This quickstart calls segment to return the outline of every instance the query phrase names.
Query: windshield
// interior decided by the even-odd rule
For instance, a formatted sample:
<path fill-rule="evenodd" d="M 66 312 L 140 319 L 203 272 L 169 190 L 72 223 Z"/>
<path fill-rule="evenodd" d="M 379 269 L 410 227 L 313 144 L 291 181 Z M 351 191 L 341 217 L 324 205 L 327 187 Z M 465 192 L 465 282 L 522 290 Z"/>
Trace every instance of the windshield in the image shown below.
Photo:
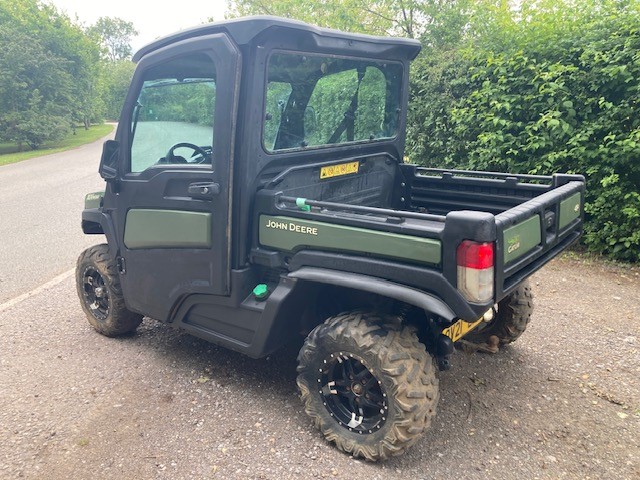
<path fill-rule="evenodd" d="M 394 63 L 385 63 L 368 60 L 284 53 L 275 53 L 269 59 L 263 134 L 264 147 L 269 151 L 326 146 L 336 144 L 392 138 L 396 135 L 401 91 L 402 65 Z"/>

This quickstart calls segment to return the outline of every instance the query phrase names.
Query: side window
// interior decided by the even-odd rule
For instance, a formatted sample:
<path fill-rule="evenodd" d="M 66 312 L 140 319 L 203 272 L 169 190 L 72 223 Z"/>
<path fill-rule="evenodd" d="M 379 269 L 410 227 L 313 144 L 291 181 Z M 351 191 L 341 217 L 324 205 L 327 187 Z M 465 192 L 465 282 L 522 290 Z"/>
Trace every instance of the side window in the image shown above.
<path fill-rule="evenodd" d="M 212 59 L 204 53 L 195 53 L 153 67 L 145 73 L 144 80 L 133 115 L 131 128 L 132 134 L 130 172 L 140 172 L 154 165 L 193 165 L 212 164 L 212 156 L 214 132 L 214 118 L 216 98 L 216 75 L 215 66 Z"/>

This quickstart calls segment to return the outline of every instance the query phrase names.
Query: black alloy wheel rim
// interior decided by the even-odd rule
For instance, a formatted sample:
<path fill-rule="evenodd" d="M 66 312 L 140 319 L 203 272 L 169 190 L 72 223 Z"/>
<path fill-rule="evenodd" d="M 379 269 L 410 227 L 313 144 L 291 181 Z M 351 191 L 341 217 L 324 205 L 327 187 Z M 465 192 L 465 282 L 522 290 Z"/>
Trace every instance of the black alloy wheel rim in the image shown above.
<path fill-rule="evenodd" d="M 329 356 L 324 360 L 318 376 L 319 391 L 323 404 L 331 415 L 344 429 L 361 434 L 371 434 L 380 429 L 387 419 L 388 409 L 387 397 L 381 382 L 376 378 L 363 360 L 359 357 L 350 353 L 339 352 Z"/>
<path fill-rule="evenodd" d="M 101 274 L 94 267 L 88 267 L 83 274 L 83 286 L 84 298 L 87 306 L 94 316 L 99 320 L 105 320 L 109 313 L 109 291 Z"/>

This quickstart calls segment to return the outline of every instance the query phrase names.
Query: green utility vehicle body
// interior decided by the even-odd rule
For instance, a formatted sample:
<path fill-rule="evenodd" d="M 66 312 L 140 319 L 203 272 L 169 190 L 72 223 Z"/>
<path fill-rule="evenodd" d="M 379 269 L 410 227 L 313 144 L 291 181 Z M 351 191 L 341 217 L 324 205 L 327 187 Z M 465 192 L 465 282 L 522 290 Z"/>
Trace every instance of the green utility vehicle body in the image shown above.
<path fill-rule="evenodd" d="M 418 41 L 342 33 L 274 17 L 254 17 L 198 27 L 158 40 L 134 55 L 138 65 L 120 118 L 115 141 L 106 142 L 99 171 L 108 184 L 105 192 L 88 194 L 81 224 L 86 234 L 106 234 L 110 252 L 117 263 L 127 309 L 185 329 L 195 335 L 254 357 L 265 356 L 330 314 L 352 306 L 366 307 L 387 300 L 423 311 L 425 328 L 433 338 L 459 319 L 473 323 L 524 280 L 580 237 L 583 223 L 584 178 L 577 175 L 540 176 L 430 169 L 404 163 L 409 63 L 421 50 Z M 491 244 L 494 254 L 490 295 L 480 300 L 467 298 L 459 287 L 458 248 L 464 240 Z M 257 299 L 252 290 L 263 283 L 268 293 Z M 193 150 L 191 157 L 175 154 L 180 149 Z"/>

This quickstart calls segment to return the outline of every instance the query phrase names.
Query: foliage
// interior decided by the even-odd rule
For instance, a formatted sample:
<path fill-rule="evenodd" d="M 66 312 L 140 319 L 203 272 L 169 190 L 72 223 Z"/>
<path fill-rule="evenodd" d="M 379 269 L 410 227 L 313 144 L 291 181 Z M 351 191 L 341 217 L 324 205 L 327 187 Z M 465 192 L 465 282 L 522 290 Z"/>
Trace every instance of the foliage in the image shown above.
<path fill-rule="evenodd" d="M 107 124 L 93 125 L 89 130 L 80 129 L 75 135 L 68 135 L 62 140 L 43 144 L 38 151 L 19 151 L 15 144 L 11 143 L 0 143 L 0 166 L 21 161 L 38 156 L 46 155 L 68 150 L 85 144 L 93 142 L 104 137 L 113 131 L 113 125 Z"/>
<path fill-rule="evenodd" d="M 119 60 L 130 55 L 129 38 L 136 33 L 133 25 L 120 19 L 103 17 L 93 26 L 86 30 L 50 5 L 40 0 L 0 0 L 0 112 L 0 141 L 10 142 L 36 149 L 44 143 L 54 141 L 75 130 L 75 125 L 81 124 L 88 130 L 90 123 L 100 123 L 107 114 L 111 118 L 117 118 L 133 71 L 133 64 L 127 60 Z M 103 53 L 110 60 L 102 60 Z"/>
<path fill-rule="evenodd" d="M 26 144 L 35 149 L 44 142 L 58 138 L 66 132 L 72 123 L 83 123 L 87 128 L 91 121 L 100 118 L 102 105 L 99 99 L 99 48 L 81 29 L 53 7 L 34 0 L 24 0 L 20 2 L 0 0 L 0 51 L 4 52 L 0 58 L 0 138 Z"/>
<path fill-rule="evenodd" d="M 139 101 L 142 106 L 139 115 L 139 121 L 152 121 L 175 122 L 208 126 L 212 126 L 216 91 L 214 79 L 202 79 L 192 83 L 166 80 L 161 85 L 156 85 L 152 82 L 144 87 L 141 92 Z"/>
<path fill-rule="evenodd" d="M 561 2 L 524 2 L 520 11 L 496 9 L 490 17 L 486 9 L 466 26 L 466 39 L 439 51 L 428 48 L 414 66 L 410 126 L 408 144 L 411 158 L 427 165 L 543 174 L 570 172 L 585 174 L 588 182 L 586 231 L 584 241 L 591 249 L 621 260 L 640 261 L 640 97 L 640 45 L 639 2 L 574 2 L 567 0 Z"/>
<path fill-rule="evenodd" d="M 0 44 L 4 53 L 0 58 L 0 140 L 9 141 L 35 149 L 45 142 L 60 139 L 66 132 L 70 124 L 71 115 L 70 100 L 73 94 L 72 79 L 67 70 L 67 61 L 47 51 L 38 40 L 12 28 L 0 29 Z"/>
<path fill-rule="evenodd" d="M 130 43 L 132 38 L 139 34 L 132 23 L 116 17 L 100 17 L 93 26 L 88 29 L 88 33 L 97 37 L 104 49 L 104 55 L 108 61 L 114 62 L 130 59 L 132 52 Z"/>
<path fill-rule="evenodd" d="M 104 67 L 104 86 L 102 96 L 102 100 L 105 106 L 105 118 L 112 120 L 116 120 L 120 117 L 120 112 L 124 103 L 135 68 L 135 64 L 128 60 L 123 60 L 110 63 Z"/>
<path fill-rule="evenodd" d="M 297 0 L 227 0 L 228 8 L 227 16 L 231 18 L 248 15 L 273 15 L 301 20 L 323 27 L 355 32 L 361 32 L 376 35 L 399 35 L 407 37 L 416 38 L 423 32 L 426 25 L 432 18 L 429 13 L 446 7 L 450 0 L 373 0 L 365 2 L 358 0 L 308 0 L 304 2 Z"/>

